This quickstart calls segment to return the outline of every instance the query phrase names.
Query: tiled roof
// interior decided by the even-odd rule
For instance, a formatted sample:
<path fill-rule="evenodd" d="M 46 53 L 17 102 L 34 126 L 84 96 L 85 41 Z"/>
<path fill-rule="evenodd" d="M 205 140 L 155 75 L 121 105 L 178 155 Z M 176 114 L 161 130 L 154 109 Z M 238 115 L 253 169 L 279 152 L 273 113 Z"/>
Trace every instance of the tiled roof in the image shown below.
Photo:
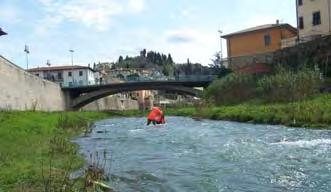
<path fill-rule="evenodd" d="M 290 30 L 295 31 L 297 31 L 297 29 L 288 24 L 265 24 L 267 25 L 262 25 L 250 28 L 236 32 L 232 33 L 222 36 L 222 38 L 227 38 L 229 37 L 243 34 L 257 31 L 269 29 L 282 27 L 287 28 Z"/>
<path fill-rule="evenodd" d="M 56 71 L 71 70 L 88 69 L 95 72 L 96 71 L 91 68 L 86 66 L 78 66 L 74 65 L 76 66 L 60 66 L 44 67 L 33 68 L 26 70 L 29 72 L 33 72 L 50 71 Z"/>

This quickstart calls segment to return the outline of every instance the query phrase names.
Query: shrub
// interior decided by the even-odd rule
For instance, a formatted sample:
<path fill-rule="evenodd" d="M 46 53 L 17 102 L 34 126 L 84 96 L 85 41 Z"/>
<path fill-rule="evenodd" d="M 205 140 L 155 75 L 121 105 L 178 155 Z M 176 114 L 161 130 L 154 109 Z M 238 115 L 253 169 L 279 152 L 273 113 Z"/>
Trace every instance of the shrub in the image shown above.
<path fill-rule="evenodd" d="M 290 102 L 307 99 L 316 93 L 318 86 L 320 82 L 319 77 L 319 72 L 306 68 L 301 69 L 297 71 L 287 70 L 284 68 L 278 68 L 276 73 L 274 75 L 266 76 L 262 78 L 258 81 L 258 91 L 263 98 L 267 101 L 272 102 Z"/>
<path fill-rule="evenodd" d="M 222 104 L 237 104 L 251 99 L 256 96 L 256 80 L 255 76 L 250 74 L 233 73 L 224 77 L 213 82 L 207 89 L 205 93 L 206 98 L 219 105 Z"/>

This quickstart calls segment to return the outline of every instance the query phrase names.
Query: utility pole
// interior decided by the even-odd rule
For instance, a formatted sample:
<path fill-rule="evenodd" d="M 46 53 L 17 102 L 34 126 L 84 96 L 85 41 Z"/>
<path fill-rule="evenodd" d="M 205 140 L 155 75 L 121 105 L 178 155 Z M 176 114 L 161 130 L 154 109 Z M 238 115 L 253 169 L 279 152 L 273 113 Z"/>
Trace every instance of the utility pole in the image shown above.
<path fill-rule="evenodd" d="M 26 54 L 26 68 L 28 71 L 29 67 L 29 63 L 28 54 L 30 53 L 29 48 L 26 44 L 24 50 L 24 51 Z"/>

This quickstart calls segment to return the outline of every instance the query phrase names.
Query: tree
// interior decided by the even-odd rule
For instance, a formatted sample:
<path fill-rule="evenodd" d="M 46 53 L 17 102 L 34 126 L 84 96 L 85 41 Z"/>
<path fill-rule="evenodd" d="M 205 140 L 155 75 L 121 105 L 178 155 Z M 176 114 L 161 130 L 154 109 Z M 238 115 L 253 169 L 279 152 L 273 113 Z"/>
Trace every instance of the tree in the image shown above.
<path fill-rule="evenodd" d="M 225 68 L 224 64 L 223 66 L 223 62 L 222 60 L 219 52 L 217 52 L 216 54 L 215 52 L 214 58 L 212 60 L 213 63 L 209 65 L 212 70 L 214 75 L 217 75 L 218 77 L 222 77 L 232 72 L 230 69 Z"/>
<path fill-rule="evenodd" d="M 213 64 L 212 62 L 211 67 L 221 67 L 222 63 L 221 57 L 219 52 L 218 52 L 214 54 L 214 59 L 212 59 L 212 60 Z"/>
<path fill-rule="evenodd" d="M 174 63 L 172 58 L 171 54 L 168 54 L 167 61 L 167 63 L 172 64 Z"/>
<path fill-rule="evenodd" d="M 142 57 L 146 57 L 146 49 L 143 49 L 140 53 L 141 58 Z"/>
<path fill-rule="evenodd" d="M 118 60 L 118 63 L 122 63 L 123 61 L 123 57 L 121 55 Z"/>

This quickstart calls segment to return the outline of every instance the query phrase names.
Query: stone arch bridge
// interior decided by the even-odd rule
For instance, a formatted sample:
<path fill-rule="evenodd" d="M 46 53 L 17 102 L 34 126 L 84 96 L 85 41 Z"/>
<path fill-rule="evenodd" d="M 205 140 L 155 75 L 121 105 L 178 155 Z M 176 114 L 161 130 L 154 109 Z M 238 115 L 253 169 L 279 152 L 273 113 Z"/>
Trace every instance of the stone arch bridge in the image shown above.
<path fill-rule="evenodd" d="M 66 98 L 66 106 L 67 110 L 77 110 L 82 107 L 92 102 L 107 96 L 112 95 L 119 93 L 135 91 L 144 90 L 161 90 L 170 91 L 175 93 L 189 95 L 197 97 L 202 97 L 202 91 L 195 88 L 200 87 L 206 88 L 212 81 L 212 79 L 207 80 L 180 81 L 161 81 L 139 82 L 129 82 L 109 84 L 89 86 L 77 87 L 66 87 L 62 88 Z"/>

